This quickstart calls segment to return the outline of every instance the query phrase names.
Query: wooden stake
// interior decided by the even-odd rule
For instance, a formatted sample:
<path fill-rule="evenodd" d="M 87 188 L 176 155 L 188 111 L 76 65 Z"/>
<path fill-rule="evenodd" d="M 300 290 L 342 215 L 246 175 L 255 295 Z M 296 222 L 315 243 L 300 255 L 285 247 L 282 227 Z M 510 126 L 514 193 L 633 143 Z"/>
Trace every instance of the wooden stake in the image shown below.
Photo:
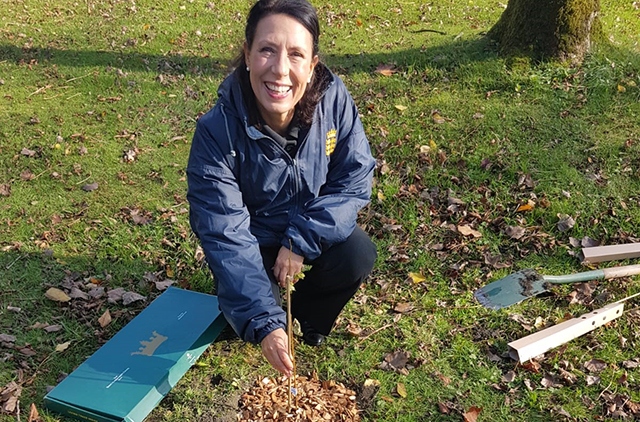
<path fill-rule="evenodd" d="M 522 363 L 551 349 L 566 343 L 595 329 L 621 316 L 624 309 L 624 302 L 616 302 L 599 309 L 540 331 L 520 339 L 508 343 L 509 351 L 509 355 L 514 359 Z"/>
<path fill-rule="evenodd" d="M 509 353 L 514 360 L 518 360 L 522 363 L 551 349 L 566 343 L 603 325 L 621 316 L 624 310 L 624 302 L 636 297 L 640 296 L 640 293 L 636 293 L 613 303 L 609 304 L 602 308 L 569 320 L 514 341 L 508 343 Z"/>
<path fill-rule="evenodd" d="M 607 261 L 627 259 L 640 257 L 640 243 L 631 243 L 627 244 L 611 245 L 583 248 L 581 249 L 584 257 L 584 262 L 595 263 Z"/>

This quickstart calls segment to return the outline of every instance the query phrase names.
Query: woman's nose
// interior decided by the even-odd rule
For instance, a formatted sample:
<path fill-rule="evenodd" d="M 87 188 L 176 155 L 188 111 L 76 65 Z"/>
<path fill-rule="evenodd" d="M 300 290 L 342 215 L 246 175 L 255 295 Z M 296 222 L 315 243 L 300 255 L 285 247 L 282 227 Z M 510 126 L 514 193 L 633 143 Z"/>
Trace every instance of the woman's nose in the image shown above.
<path fill-rule="evenodd" d="M 288 75 L 289 71 L 289 61 L 287 53 L 283 53 L 276 56 L 272 65 L 272 69 L 273 73 L 279 76 L 284 76 Z"/>

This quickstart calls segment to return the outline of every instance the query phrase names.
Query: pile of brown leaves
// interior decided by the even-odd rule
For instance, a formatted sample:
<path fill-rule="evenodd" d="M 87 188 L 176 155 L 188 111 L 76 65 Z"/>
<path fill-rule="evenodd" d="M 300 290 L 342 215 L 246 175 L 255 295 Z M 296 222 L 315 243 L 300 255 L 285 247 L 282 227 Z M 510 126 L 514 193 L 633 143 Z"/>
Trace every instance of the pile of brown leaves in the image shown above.
<path fill-rule="evenodd" d="M 292 383 L 291 407 L 289 407 L 289 381 L 285 378 L 278 379 L 266 378 L 257 380 L 250 390 L 242 395 L 240 402 L 240 411 L 237 419 L 244 422 L 271 421 L 293 422 L 330 421 L 356 422 L 361 420 L 357 407 L 355 392 L 342 384 L 332 381 L 319 381 L 315 374 L 309 378 L 304 376 L 296 376 Z"/>

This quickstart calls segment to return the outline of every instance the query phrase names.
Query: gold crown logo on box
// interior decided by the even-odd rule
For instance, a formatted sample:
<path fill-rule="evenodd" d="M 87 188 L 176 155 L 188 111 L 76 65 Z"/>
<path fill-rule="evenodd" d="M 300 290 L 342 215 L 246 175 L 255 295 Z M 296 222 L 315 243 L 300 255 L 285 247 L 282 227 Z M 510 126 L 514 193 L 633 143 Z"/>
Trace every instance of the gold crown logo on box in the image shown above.
<path fill-rule="evenodd" d="M 144 340 L 140 341 L 141 346 L 138 351 L 130 353 L 133 355 L 138 355 L 153 356 L 153 355 L 157 349 L 162 343 L 168 339 L 168 337 L 157 333 L 155 330 L 152 334 L 148 341 Z"/>

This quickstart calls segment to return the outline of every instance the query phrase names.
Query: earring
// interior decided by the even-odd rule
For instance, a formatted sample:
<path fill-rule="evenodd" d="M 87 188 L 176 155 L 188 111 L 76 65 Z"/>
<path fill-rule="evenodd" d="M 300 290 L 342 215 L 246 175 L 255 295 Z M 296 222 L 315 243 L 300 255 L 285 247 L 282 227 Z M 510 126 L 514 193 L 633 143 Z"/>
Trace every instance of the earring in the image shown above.
<path fill-rule="evenodd" d="M 310 75 L 308 80 L 307 83 L 310 84 L 312 80 L 312 75 Z"/>
<path fill-rule="evenodd" d="M 248 66 L 246 66 L 246 71 L 249 72 L 250 70 Z"/>

